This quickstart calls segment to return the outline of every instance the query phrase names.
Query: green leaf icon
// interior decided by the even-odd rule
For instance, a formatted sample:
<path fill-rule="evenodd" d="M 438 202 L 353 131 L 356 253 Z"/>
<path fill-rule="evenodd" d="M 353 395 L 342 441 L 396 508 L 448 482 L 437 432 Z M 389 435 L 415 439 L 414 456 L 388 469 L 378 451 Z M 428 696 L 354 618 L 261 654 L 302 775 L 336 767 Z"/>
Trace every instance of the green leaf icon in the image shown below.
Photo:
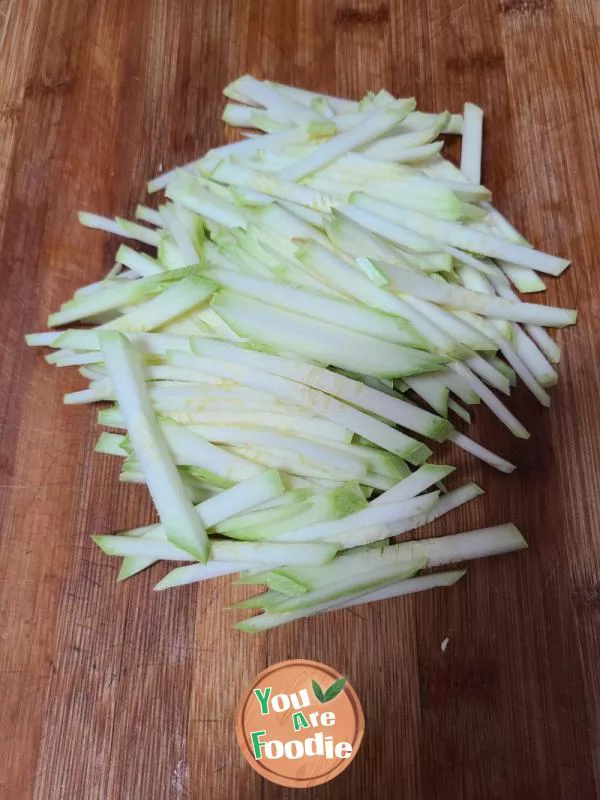
<path fill-rule="evenodd" d="M 324 697 L 324 702 L 328 702 L 334 699 L 343 689 L 347 681 L 346 677 L 342 677 L 334 682 L 326 691 Z"/>
<path fill-rule="evenodd" d="M 324 693 L 317 681 L 313 679 L 312 682 L 312 687 L 316 698 L 322 703 L 326 702 Z"/>
<path fill-rule="evenodd" d="M 312 687 L 316 698 L 322 703 L 326 703 L 334 699 L 343 689 L 347 681 L 346 677 L 342 677 L 331 684 L 324 693 L 322 689 L 315 679 L 312 680 Z"/>

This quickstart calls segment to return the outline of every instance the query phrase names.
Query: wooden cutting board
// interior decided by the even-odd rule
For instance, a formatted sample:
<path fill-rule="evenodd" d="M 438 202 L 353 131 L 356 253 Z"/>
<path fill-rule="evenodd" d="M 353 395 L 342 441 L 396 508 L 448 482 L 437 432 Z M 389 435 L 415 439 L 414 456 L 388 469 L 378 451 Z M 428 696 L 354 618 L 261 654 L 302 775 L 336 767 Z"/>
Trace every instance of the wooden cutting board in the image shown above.
<path fill-rule="evenodd" d="M 290 657 L 317 658 L 350 677 L 367 716 L 364 744 L 351 767 L 331 784 L 307 792 L 307 797 L 442 800 L 591 800 L 600 787 L 600 485 L 599 261 L 600 5 L 594 0 L 261 0 L 188 0 L 25 0 L 9 4 L 0 56 L 1 383 L 0 392 L 0 799 L 5 800 L 283 799 L 298 795 L 264 782 L 243 762 L 234 737 L 233 711 L 244 687 L 265 666 Z M 456 588 L 307 620 L 252 639 L 232 630 L 224 606 L 242 593 L 227 580 L 154 595 L 152 586 L 165 570 L 160 566 L 121 586 L 115 583 L 117 565 L 92 546 L 89 536 L 152 520 L 151 505 L 144 491 L 118 484 L 115 463 L 91 452 L 97 434 L 94 409 L 62 406 L 62 394 L 81 385 L 75 372 L 54 369 L 22 344 L 25 332 L 44 329 L 46 317 L 80 285 L 101 278 L 114 257 L 115 241 L 77 226 L 76 210 L 132 214 L 148 176 L 194 157 L 230 136 L 219 121 L 223 85 L 242 72 L 354 97 L 384 86 L 398 96 L 416 95 L 423 110 L 460 110 L 465 99 L 480 103 L 486 111 L 484 178 L 501 210 L 539 247 L 574 259 L 571 270 L 548 284 L 547 301 L 580 308 L 579 324 L 557 335 L 565 352 L 551 410 L 544 410 L 522 389 L 510 401 L 532 433 L 529 443 L 515 440 L 482 408 L 475 411 L 477 437 L 520 467 L 512 476 L 501 475 L 456 451 L 440 453 L 487 490 L 486 495 L 423 533 L 447 533 L 513 520 L 531 544 L 528 552 L 475 563 Z"/>

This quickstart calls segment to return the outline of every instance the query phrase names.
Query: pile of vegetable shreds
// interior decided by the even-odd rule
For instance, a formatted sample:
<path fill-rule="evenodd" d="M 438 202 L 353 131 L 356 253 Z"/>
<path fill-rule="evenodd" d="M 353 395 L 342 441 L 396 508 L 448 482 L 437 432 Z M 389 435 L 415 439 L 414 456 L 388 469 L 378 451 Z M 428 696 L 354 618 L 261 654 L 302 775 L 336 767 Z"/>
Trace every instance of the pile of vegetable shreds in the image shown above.
<path fill-rule="evenodd" d="M 475 498 L 482 491 L 472 482 L 447 492 L 442 482 L 454 468 L 429 464 L 431 442 L 449 441 L 505 473 L 515 467 L 452 426 L 449 411 L 460 424 L 472 421 L 468 406 L 482 401 L 516 437 L 528 438 L 526 429 L 500 399 L 520 379 L 545 407 L 561 351 L 545 329 L 574 324 L 576 311 L 523 302 L 517 294 L 544 290 L 542 275 L 558 276 L 570 262 L 535 250 L 490 203 L 491 194 L 480 182 L 483 112 L 467 103 L 463 115 L 419 113 L 413 99 L 397 99 L 384 90 L 354 102 L 244 76 L 226 87 L 225 122 L 253 130 L 240 141 L 210 150 L 203 158 L 149 181 L 150 194 L 163 190 L 167 198 L 156 209 L 139 205 L 135 222 L 80 213 L 81 223 L 145 245 L 141 250 L 122 244 L 107 278 L 82 288 L 49 319 L 51 329 L 83 321 L 88 327 L 31 334 L 27 343 L 52 347 L 48 363 L 78 366 L 90 387 L 64 396 L 69 404 L 109 401 L 98 413 L 98 423 L 114 431 L 101 433 L 95 451 L 121 458 L 121 481 L 147 484 L 161 523 L 93 539 L 106 554 L 123 557 L 120 581 L 159 561 L 191 562 L 170 571 L 155 587 L 160 590 L 237 572 L 242 583 L 266 585 L 265 591 L 234 606 L 264 612 L 236 624 L 243 631 L 262 631 L 305 616 L 455 583 L 464 571 L 421 571 L 526 547 L 521 534 L 511 523 L 434 539 L 391 541 Z M 441 134 L 463 135 L 460 169 L 441 156 Z"/>

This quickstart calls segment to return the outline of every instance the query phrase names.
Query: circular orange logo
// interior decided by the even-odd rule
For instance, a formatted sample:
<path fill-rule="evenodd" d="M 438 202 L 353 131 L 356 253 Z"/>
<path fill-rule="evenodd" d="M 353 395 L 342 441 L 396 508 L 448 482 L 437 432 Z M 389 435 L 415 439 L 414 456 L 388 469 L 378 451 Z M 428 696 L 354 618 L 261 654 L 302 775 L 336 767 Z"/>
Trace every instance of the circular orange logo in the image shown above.
<path fill-rule="evenodd" d="M 279 663 L 265 670 L 257 676 L 240 701 L 236 716 L 236 735 L 243 754 L 252 767 L 264 777 L 277 784 L 289 787 L 308 788 L 328 782 L 345 770 L 357 753 L 364 733 L 364 716 L 358 697 L 346 678 L 328 666 L 309 660 L 292 660 Z"/>

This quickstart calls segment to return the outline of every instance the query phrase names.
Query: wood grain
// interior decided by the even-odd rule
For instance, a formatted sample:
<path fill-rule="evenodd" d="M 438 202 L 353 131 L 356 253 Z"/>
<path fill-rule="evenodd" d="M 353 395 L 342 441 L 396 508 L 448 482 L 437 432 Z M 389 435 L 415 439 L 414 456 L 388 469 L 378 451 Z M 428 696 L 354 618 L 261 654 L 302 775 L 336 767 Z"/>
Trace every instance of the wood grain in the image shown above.
<path fill-rule="evenodd" d="M 288 798 L 296 793 L 267 784 L 244 763 L 235 741 L 233 718 L 236 703 L 251 677 L 268 665 L 294 657 L 321 660 L 350 677 L 366 712 L 366 735 L 356 762 L 333 783 L 307 792 L 309 797 L 423 800 L 592 800 L 600 788 L 600 448 L 599 298 L 600 204 L 597 158 L 600 147 L 600 8 L 595 0 L 295 0 L 96 0 L 31 0 L 11 3 L 0 49 L 1 382 L 0 387 L 0 799 L 5 800 L 160 800 Z M 114 242 L 76 226 L 75 210 L 130 214 L 143 194 L 146 176 L 190 158 L 228 137 L 219 121 L 224 83 L 243 72 L 353 96 L 384 86 L 399 95 L 416 95 L 423 110 L 459 109 L 467 98 L 486 110 L 484 177 L 499 207 L 540 247 L 572 257 L 574 266 L 548 287 L 547 301 L 580 308 L 579 325 L 558 335 L 565 352 L 551 410 L 543 411 L 521 390 L 511 401 L 534 435 L 528 444 L 510 439 L 483 409 L 475 412 L 479 438 L 520 465 L 514 476 L 501 476 L 455 451 L 447 455 L 488 491 L 483 498 L 424 532 L 447 532 L 514 520 L 531 543 L 528 553 L 476 563 L 455 590 L 406 598 L 306 621 L 251 639 L 231 630 L 224 606 L 241 592 L 227 580 L 155 595 L 151 590 L 161 567 L 117 587 L 116 566 L 91 545 L 89 535 L 151 520 L 151 503 L 139 488 L 118 485 L 111 460 L 89 454 L 95 437 L 93 411 L 62 406 L 62 394 L 77 386 L 77 376 L 47 367 L 39 353 L 25 351 L 23 333 L 43 328 L 46 318 L 77 286 L 101 276 L 115 253 Z"/>

